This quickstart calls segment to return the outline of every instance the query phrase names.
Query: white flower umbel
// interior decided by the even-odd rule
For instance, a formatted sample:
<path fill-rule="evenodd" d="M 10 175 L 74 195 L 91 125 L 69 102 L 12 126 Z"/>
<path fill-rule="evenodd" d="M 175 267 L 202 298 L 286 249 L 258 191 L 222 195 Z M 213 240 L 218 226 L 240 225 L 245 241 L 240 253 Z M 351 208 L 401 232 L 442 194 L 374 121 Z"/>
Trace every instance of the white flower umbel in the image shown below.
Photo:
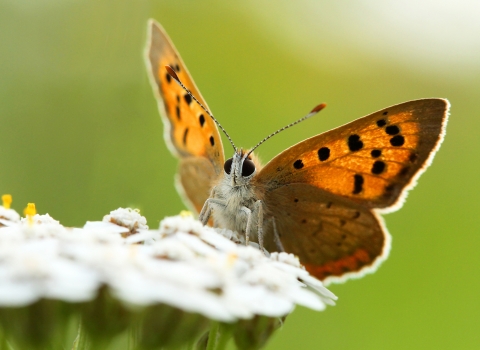
<path fill-rule="evenodd" d="M 30 310 L 36 309 L 48 310 L 52 328 L 46 330 L 42 337 L 36 339 L 36 344 L 52 345 L 53 334 L 58 333 L 58 323 L 52 322 L 52 315 L 63 315 L 58 319 L 65 324 L 65 317 L 74 314 L 82 315 L 84 329 L 96 344 L 108 342 L 109 338 L 132 327 L 137 327 L 137 342 L 144 347 L 174 347 L 192 344 L 192 339 L 205 332 L 211 322 L 236 325 L 229 329 L 237 342 L 245 343 L 245 337 L 254 337 L 261 333 L 263 343 L 279 322 L 278 318 L 286 317 L 298 304 L 317 310 L 323 310 L 327 304 L 333 305 L 336 297 L 306 271 L 292 254 L 274 253 L 268 257 L 256 248 L 232 242 L 242 240 L 236 233 L 206 227 L 189 215 L 182 215 L 163 219 L 158 230 L 148 230 L 145 218 L 136 211 L 129 209 L 118 209 L 106 216 L 102 222 L 89 222 L 82 228 L 66 228 L 48 215 L 31 215 L 20 221 L 10 221 L 8 226 L 0 228 L 0 324 L 5 334 L 11 333 L 16 321 L 15 310 Z M 255 335 L 245 332 L 246 321 L 262 324 Z M 13 334 L 14 342 L 28 347 L 28 335 Z M 273 322 L 257 322 L 263 316 Z M 60 312 L 58 305 L 62 305 L 67 312 Z"/>

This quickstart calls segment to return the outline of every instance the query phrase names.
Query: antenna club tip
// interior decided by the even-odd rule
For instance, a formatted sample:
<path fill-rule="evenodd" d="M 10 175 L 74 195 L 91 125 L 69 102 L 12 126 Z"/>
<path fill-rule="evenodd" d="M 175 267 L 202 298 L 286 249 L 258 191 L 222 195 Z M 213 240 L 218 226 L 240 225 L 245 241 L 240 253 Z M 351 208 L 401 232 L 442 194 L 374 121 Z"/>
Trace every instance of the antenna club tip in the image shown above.
<path fill-rule="evenodd" d="M 318 105 L 312 109 L 310 113 L 317 113 L 326 107 L 326 104 L 324 103 L 322 103 Z"/>
<path fill-rule="evenodd" d="M 174 79 L 177 81 L 179 81 L 179 79 L 176 73 L 173 68 L 167 65 L 166 67 L 165 65 L 165 69 L 166 69 L 168 74 Z"/>

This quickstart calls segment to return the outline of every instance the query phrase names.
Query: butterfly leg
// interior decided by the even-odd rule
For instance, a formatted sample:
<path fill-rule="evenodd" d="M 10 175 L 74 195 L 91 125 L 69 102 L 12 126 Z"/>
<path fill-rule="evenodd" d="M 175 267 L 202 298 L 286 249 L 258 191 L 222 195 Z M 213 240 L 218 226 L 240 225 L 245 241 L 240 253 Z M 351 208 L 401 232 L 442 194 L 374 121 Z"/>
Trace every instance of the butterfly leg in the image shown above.
<path fill-rule="evenodd" d="M 275 217 L 272 216 L 272 222 L 274 237 L 274 241 L 276 245 L 279 252 L 285 252 L 285 250 L 281 242 L 280 237 L 277 230 L 276 222 Z"/>
<path fill-rule="evenodd" d="M 260 249 L 264 252 L 263 241 L 263 204 L 261 200 L 257 200 L 253 206 L 253 211 L 257 216 L 257 227 L 258 241 Z M 241 207 L 241 211 L 247 215 L 247 222 L 245 231 L 245 235 L 246 245 L 250 244 L 249 243 L 249 239 L 251 230 L 252 219 L 253 215 L 252 210 L 246 207 Z"/>
<path fill-rule="evenodd" d="M 249 245 L 249 237 L 251 226 L 252 211 L 248 208 L 244 206 L 239 209 L 245 214 L 247 215 L 247 222 L 245 232 L 245 241 L 246 245 Z"/>
<path fill-rule="evenodd" d="M 203 225 L 207 224 L 210 218 L 212 211 L 212 205 L 216 205 L 220 206 L 224 208 L 226 207 L 226 202 L 223 200 L 218 199 L 214 198 L 208 198 L 205 202 L 199 216 L 199 220 L 201 221 Z"/>
<path fill-rule="evenodd" d="M 258 241 L 260 248 L 263 252 L 267 252 L 266 251 L 263 244 L 264 243 L 263 224 L 263 203 L 261 200 L 257 200 L 254 205 L 254 212 L 256 209 L 257 213 L 257 233 Z"/>

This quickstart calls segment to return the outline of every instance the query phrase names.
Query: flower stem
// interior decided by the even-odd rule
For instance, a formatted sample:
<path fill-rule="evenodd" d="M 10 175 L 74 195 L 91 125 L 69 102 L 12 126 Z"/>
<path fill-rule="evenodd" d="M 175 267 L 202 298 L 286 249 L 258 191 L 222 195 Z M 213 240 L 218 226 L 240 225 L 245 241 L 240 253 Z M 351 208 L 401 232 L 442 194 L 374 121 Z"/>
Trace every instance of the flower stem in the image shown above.
<path fill-rule="evenodd" d="M 133 350 L 137 348 L 138 340 L 138 329 L 137 327 L 132 325 L 128 330 L 127 349 L 129 350 Z"/>
<path fill-rule="evenodd" d="M 226 349 L 227 344 L 231 338 L 232 332 L 232 327 L 227 324 L 222 324 L 218 322 L 213 322 L 209 334 L 206 350 L 222 350 Z"/>
<path fill-rule="evenodd" d="M 207 345 L 206 350 L 217 350 L 217 339 L 219 332 L 219 330 L 220 326 L 218 322 L 212 322 L 211 328 L 209 334 L 208 341 Z"/>
<path fill-rule="evenodd" d="M 219 330 L 219 334 L 217 340 L 217 345 L 216 350 L 222 350 L 226 349 L 227 344 L 231 338 L 233 329 L 232 325 L 226 324 L 220 324 Z"/>
<path fill-rule="evenodd" d="M 86 333 L 83 329 L 82 322 L 79 322 L 79 326 L 77 336 L 74 341 L 73 345 L 72 350 L 89 350 L 90 347 L 86 338 Z"/>

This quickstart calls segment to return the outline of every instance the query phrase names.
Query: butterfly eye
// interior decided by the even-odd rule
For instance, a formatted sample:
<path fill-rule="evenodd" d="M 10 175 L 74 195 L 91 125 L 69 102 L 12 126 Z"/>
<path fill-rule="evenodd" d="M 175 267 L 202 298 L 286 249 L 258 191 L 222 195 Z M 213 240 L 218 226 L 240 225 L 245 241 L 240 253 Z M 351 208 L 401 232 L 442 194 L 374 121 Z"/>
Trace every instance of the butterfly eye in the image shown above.
<path fill-rule="evenodd" d="M 224 164 L 224 171 L 228 174 L 230 174 L 231 170 L 232 162 L 233 162 L 233 158 L 231 158 L 227 160 Z"/>
<path fill-rule="evenodd" d="M 249 160 L 250 159 L 245 159 L 242 169 L 242 176 L 245 177 L 249 176 L 254 173 L 255 169 L 255 165 L 254 165 L 253 161 Z"/>

